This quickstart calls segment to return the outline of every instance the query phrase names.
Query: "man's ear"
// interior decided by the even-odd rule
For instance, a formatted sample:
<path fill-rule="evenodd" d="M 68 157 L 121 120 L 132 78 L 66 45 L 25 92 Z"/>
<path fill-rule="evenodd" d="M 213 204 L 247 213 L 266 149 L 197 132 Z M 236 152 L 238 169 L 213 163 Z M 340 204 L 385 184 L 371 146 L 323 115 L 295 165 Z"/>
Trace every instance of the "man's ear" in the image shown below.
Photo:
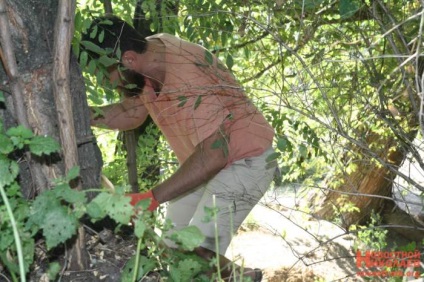
<path fill-rule="evenodd" d="M 136 65 L 137 57 L 137 53 L 134 51 L 129 50 L 129 51 L 124 52 L 124 53 L 122 56 L 122 62 L 123 64 L 127 69 L 134 70 Z"/>

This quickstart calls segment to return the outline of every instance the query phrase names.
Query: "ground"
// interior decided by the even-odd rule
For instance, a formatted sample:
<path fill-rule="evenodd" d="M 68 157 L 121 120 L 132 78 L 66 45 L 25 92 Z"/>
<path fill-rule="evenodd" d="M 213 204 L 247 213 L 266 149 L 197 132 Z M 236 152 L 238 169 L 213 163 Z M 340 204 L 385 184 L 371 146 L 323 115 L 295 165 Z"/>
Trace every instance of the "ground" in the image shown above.
<path fill-rule="evenodd" d="M 265 275 L 263 281 L 276 282 L 284 281 L 291 282 L 336 281 L 367 281 L 356 275 L 359 270 L 356 264 L 355 242 L 358 242 L 356 237 L 334 224 L 323 220 L 318 220 L 306 213 L 300 211 L 299 207 L 305 207 L 304 197 L 297 195 L 293 191 L 278 195 L 274 192 L 270 192 L 252 211 L 242 228 L 234 239 L 227 255 L 243 261 L 247 267 L 256 267 L 264 269 Z M 388 245 L 385 250 L 399 250 L 399 246 L 404 246 L 411 242 L 395 233 L 388 233 L 387 237 Z M 387 277 L 380 279 L 375 277 L 370 281 L 389 281 Z M 424 266 L 421 258 L 421 275 Z M 401 279 L 395 281 L 406 281 Z"/>
<path fill-rule="evenodd" d="M 323 221 L 316 220 L 304 213 L 297 211 L 299 204 L 298 198 L 294 196 L 289 197 L 285 196 L 272 201 L 268 198 L 263 200 L 261 204 L 256 206 L 245 223 L 245 231 L 240 231 L 234 239 L 227 254 L 236 258 L 243 258 L 247 267 L 258 267 L 265 270 L 265 276 L 263 281 L 275 282 L 280 281 L 315 281 L 321 278 L 325 281 L 332 281 L 340 279 L 344 281 L 355 281 L 356 266 L 355 255 L 352 250 L 354 242 L 354 236 L 346 235 L 345 231 L 333 224 Z"/>
<path fill-rule="evenodd" d="M 234 238 L 228 250 L 226 255 L 246 267 L 259 268 L 264 270 L 264 281 L 274 282 L 351 281 L 366 281 L 357 276 L 356 255 L 353 248 L 356 238 L 334 224 L 314 219 L 306 213 L 299 211 L 299 207 L 305 204 L 300 201 L 306 197 L 301 197 L 292 191 L 277 195 L 271 191 L 252 211 Z M 127 261 L 134 253 L 136 243 L 135 239 L 119 237 L 110 231 L 96 232 L 87 227 L 88 249 L 90 253 L 90 271 L 80 272 L 63 272 L 60 278 L 60 282 L 95 281 L 110 282 L 119 281 L 120 274 Z M 30 281 L 39 282 L 48 282 L 45 272 L 47 264 L 45 253 L 40 244 L 36 266 Z M 404 245 L 408 242 L 393 234 L 388 238 L 398 246 Z M 153 277 L 151 280 L 143 280 L 143 282 L 159 281 Z M 371 281 L 389 281 L 386 279 L 374 279 Z"/>

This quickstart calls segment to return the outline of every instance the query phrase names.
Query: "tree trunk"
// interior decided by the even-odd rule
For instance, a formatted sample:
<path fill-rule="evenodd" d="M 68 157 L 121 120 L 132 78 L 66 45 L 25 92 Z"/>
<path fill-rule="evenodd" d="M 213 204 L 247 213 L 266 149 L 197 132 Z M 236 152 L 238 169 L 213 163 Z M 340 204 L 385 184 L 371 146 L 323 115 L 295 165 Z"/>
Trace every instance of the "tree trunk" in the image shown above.
<path fill-rule="evenodd" d="M 358 165 L 356 170 L 348 174 L 341 176 L 342 181 L 340 186 L 328 192 L 324 192 L 324 196 L 315 194 L 313 198 L 318 199 L 315 203 L 315 210 L 313 213 L 316 217 L 328 220 L 333 220 L 341 222 L 342 227 L 348 230 L 351 225 L 356 224 L 366 224 L 372 211 L 382 215 L 384 223 L 388 225 L 391 230 L 396 232 L 413 241 L 420 242 L 424 236 L 424 220 L 418 215 L 413 215 L 409 214 L 397 207 L 392 199 L 393 182 L 397 174 L 396 172 L 406 157 L 406 151 L 401 151 L 398 142 L 393 138 L 383 137 L 376 134 L 372 134 L 367 139 L 367 144 L 384 144 L 377 156 L 388 165 L 383 166 L 375 161 L 366 156 L 366 154 L 362 154 L 363 158 L 354 160 Z M 331 178 L 325 181 L 329 184 L 340 179 Z M 359 209 L 354 211 L 347 207 L 354 207 Z"/>
<path fill-rule="evenodd" d="M 12 37 L 11 44 L 15 54 L 14 58 L 2 58 L 4 64 L 0 68 L 0 89 L 5 92 L 6 108 L 0 108 L 0 115 L 4 122 L 5 127 L 9 128 L 21 124 L 29 128 L 37 135 L 45 135 L 53 137 L 63 145 L 65 138 L 68 142 L 60 153 L 49 157 L 25 158 L 20 163 L 19 183 L 24 196 L 28 198 L 32 198 L 43 190 L 52 188 L 54 179 L 65 175 L 70 166 L 79 165 L 80 169 L 80 180 L 79 185 L 82 189 L 100 187 L 100 173 L 102 165 L 101 155 L 90 127 L 90 113 L 86 98 L 84 81 L 75 57 L 69 60 L 69 50 L 66 50 L 66 58 L 61 57 L 65 55 L 60 55 L 54 64 L 54 32 L 58 9 L 58 0 L 40 0 L 36 1 L 14 0 L 6 3 L 6 12 Z M 83 250 L 84 242 L 84 236 L 79 236 L 77 245 L 73 248 L 69 266 L 79 269 L 84 268 L 84 259 L 77 254 L 85 255 L 77 250 Z M 15 93 L 12 88 L 15 80 L 21 87 L 24 107 L 27 118 L 26 124 L 19 118 L 16 106 L 22 106 L 13 103 Z M 54 66 L 62 68 L 63 64 L 57 61 L 61 59 L 65 59 L 68 63 L 63 70 L 66 77 L 60 77 L 59 84 L 55 85 L 58 80 L 56 75 L 61 75 Z M 16 62 L 17 72 L 11 77 L 6 60 Z M 33 172 L 34 165 L 40 168 L 42 181 L 37 180 Z M 55 104 L 55 98 L 67 102 Z M 56 86 L 60 85 L 68 87 L 66 91 Z M 62 100 L 68 91 L 69 100 Z M 68 16 L 74 17 L 72 10 Z M 18 153 L 15 158 L 22 159 Z M 59 115 L 57 107 L 61 107 Z M 66 157 L 72 161 L 64 161 Z M 59 128 L 63 129 L 61 135 Z"/>
<path fill-rule="evenodd" d="M 341 185 L 333 190 L 328 192 L 324 192 L 324 197 L 318 196 L 317 211 L 314 213 L 317 217 L 329 220 L 333 220 L 337 218 L 341 221 L 343 227 L 348 228 L 351 224 L 363 223 L 367 220 L 372 210 L 378 213 L 382 210 L 387 200 L 381 197 L 391 197 L 392 193 L 392 184 L 396 174 L 384 166 L 382 166 L 364 154 L 359 154 L 364 158 L 352 160 L 357 165 L 357 169 L 351 173 L 342 175 L 337 179 L 327 179 L 326 183 L 338 182 L 341 180 Z M 380 150 L 378 154 L 381 159 L 394 168 L 398 168 L 401 164 L 406 154 L 397 149 L 397 145 L 394 139 L 386 139 L 373 133 L 367 139 L 367 144 L 376 143 L 385 145 Z M 348 206 L 358 207 L 359 211 L 346 210 Z M 361 149 L 353 149 L 357 151 Z"/>
<path fill-rule="evenodd" d="M 7 13 L 9 20 L 19 77 L 22 81 L 24 102 L 29 125 L 35 134 L 51 136 L 59 140 L 58 120 L 53 90 L 52 74 L 53 70 L 53 34 L 57 10 L 57 1 L 40 0 L 36 1 L 14 0 L 7 2 Z M 89 118 L 90 114 L 86 98 L 84 83 L 76 60 L 72 58 L 70 62 L 70 81 L 72 97 L 72 104 L 74 123 L 79 159 L 79 165 L 81 169 L 82 187 L 87 188 L 100 187 L 101 155 L 90 127 Z M 19 180 L 25 196 L 32 197 L 40 191 L 52 187 L 52 180 L 65 174 L 63 158 L 62 153 L 46 158 L 36 158 L 37 163 L 41 165 L 47 187 L 40 187 L 36 185 L 27 162 L 20 162 L 20 171 Z M 10 80 L 3 65 L 0 69 L 0 89 L 5 92 L 6 104 L 5 108 L 0 109 L 1 116 L 7 128 L 15 126 L 19 123 L 12 100 Z"/>

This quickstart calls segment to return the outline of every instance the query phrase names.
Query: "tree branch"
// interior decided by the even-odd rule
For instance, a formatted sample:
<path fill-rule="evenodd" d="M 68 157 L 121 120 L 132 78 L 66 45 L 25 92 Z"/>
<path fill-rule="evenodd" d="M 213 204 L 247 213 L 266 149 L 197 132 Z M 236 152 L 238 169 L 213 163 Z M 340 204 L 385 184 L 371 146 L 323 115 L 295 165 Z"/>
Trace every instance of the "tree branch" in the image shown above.
<path fill-rule="evenodd" d="M 102 0 L 104 7 L 106 16 L 107 15 L 113 15 L 113 11 L 112 4 L 110 0 Z"/>
<path fill-rule="evenodd" d="M 72 102 L 70 86 L 70 79 L 69 66 L 71 50 L 71 42 L 73 34 L 75 7 L 75 0 L 59 0 L 58 12 L 55 24 L 53 59 L 53 92 L 57 110 L 60 136 L 63 152 L 66 173 L 73 167 L 78 165 L 78 153 L 76 141 L 72 107 Z M 83 270 L 87 268 L 88 264 L 85 247 L 85 232 L 83 227 L 79 227 L 76 241 L 72 247 L 71 253 L 68 258 L 69 262 L 69 269 L 74 270 Z M 78 190 L 82 189 L 79 179 L 71 185 Z"/>
<path fill-rule="evenodd" d="M 60 0 L 58 14 L 55 25 L 53 57 L 53 92 L 57 109 L 59 124 L 59 128 L 64 157 L 65 167 L 66 172 L 78 164 L 78 154 L 77 150 L 73 117 L 71 93 L 70 88 L 69 61 L 71 50 L 71 44 L 74 22 L 73 22 L 75 7 L 75 1 Z"/>

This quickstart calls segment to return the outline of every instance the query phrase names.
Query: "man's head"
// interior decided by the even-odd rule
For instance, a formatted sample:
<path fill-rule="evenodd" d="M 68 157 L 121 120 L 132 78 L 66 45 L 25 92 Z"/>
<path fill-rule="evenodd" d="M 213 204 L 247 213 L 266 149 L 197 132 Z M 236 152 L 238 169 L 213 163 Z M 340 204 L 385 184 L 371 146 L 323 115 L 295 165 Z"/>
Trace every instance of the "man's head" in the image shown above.
<path fill-rule="evenodd" d="M 116 64 L 110 64 L 110 59 L 103 62 L 107 62 L 106 69 L 109 74 L 110 81 L 117 86 L 120 91 L 127 96 L 132 96 L 140 94 L 145 84 L 143 75 L 123 66 L 128 64 L 124 63 L 125 54 L 134 52 L 140 54 L 146 51 L 147 43 L 146 39 L 126 22 L 114 16 L 95 18 L 86 32 L 82 34 L 81 44 L 82 50 L 88 53 L 89 60 L 98 60 L 102 61 L 102 57 L 106 57 L 113 60 L 116 60 Z M 94 44 L 94 47 L 88 43 Z"/>
<path fill-rule="evenodd" d="M 107 52 L 109 57 L 115 58 L 121 61 L 121 55 L 128 51 L 134 51 L 141 54 L 146 50 L 147 43 L 146 39 L 131 26 L 120 18 L 113 16 L 106 16 L 104 17 L 95 18 L 90 26 L 82 36 L 82 42 L 87 41 L 91 42 Z M 83 43 L 83 48 L 87 50 L 91 58 L 97 59 L 101 56 L 97 53 L 85 48 Z"/>

